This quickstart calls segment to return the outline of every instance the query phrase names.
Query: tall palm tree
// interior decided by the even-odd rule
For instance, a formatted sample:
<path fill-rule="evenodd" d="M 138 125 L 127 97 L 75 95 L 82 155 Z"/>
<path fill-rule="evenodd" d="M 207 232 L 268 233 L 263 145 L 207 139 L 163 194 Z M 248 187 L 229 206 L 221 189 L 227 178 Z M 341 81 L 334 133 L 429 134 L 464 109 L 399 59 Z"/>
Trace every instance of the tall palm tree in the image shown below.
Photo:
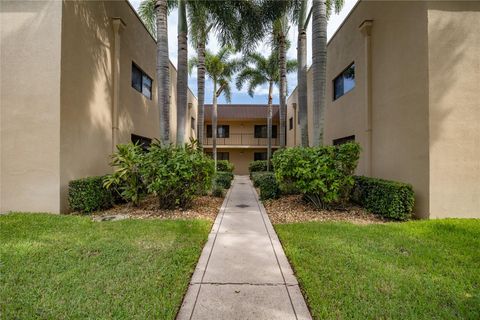
<path fill-rule="evenodd" d="M 273 50 L 269 57 L 265 57 L 258 53 L 250 53 L 244 58 L 244 62 L 242 69 L 237 77 L 236 84 L 237 88 L 240 89 L 246 84 L 248 85 L 248 92 L 250 96 L 254 96 L 254 91 L 259 85 L 268 84 L 268 106 L 267 129 L 268 148 L 267 151 L 267 170 L 270 171 L 270 164 L 272 144 L 272 111 L 273 89 L 274 85 L 278 85 L 280 81 L 280 74 L 279 55 L 277 50 Z M 286 72 L 293 72 L 298 63 L 294 60 L 286 60 Z"/>
<path fill-rule="evenodd" d="M 223 47 L 216 55 L 208 50 L 205 51 L 205 67 L 206 75 L 211 79 L 213 83 L 212 120 L 213 156 L 215 163 L 215 171 L 217 167 L 217 148 L 216 144 L 217 132 L 217 100 L 220 95 L 223 94 L 229 103 L 231 100 L 231 93 L 230 82 L 232 77 L 238 69 L 239 64 L 237 60 L 231 59 L 232 51 L 229 47 Z M 194 66 L 198 68 L 199 61 L 197 57 L 195 57 L 190 60 L 189 68 L 190 72 Z"/>
<path fill-rule="evenodd" d="M 185 142 L 185 129 L 187 109 L 188 101 L 187 97 L 188 93 L 188 32 L 186 0 L 178 0 L 178 33 L 177 38 L 178 42 L 177 53 L 177 109 L 177 127 L 176 144 L 182 146 Z"/>
<path fill-rule="evenodd" d="M 157 62 L 156 66 L 157 84 L 160 136 L 160 141 L 165 144 L 170 144 L 170 63 L 168 49 L 168 11 L 175 1 L 161 0 L 144 0 L 140 5 L 139 10 L 139 14 L 142 19 L 151 33 L 155 35 L 157 48 Z"/>
<path fill-rule="evenodd" d="M 301 146 L 309 146 L 308 127 L 308 117 L 307 74 L 307 48 L 306 44 L 307 38 L 306 31 L 311 15 L 311 11 L 307 17 L 308 4 L 308 0 L 300 0 L 298 15 L 298 38 L 297 51 L 298 69 L 297 74 L 298 102 L 301 138 Z"/>
<path fill-rule="evenodd" d="M 207 7 L 205 5 L 205 1 L 191 1 L 189 4 L 188 16 L 189 22 L 189 32 L 191 35 L 190 40 L 192 44 L 196 49 L 197 55 L 197 97 L 198 103 L 197 126 L 197 135 L 198 145 L 200 149 L 203 149 L 204 121 L 205 84 L 205 52 L 208 39 L 208 35 L 213 26 L 212 19 Z"/>
<path fill-rule="evenodd" d="M 332 8 L 338 13 L 343 6 L 344 0 L 313 0 L 312 9 L 313 14 L 312 19 L 312 60 L 313 84 L 312 88 L 313 92 L 313 146 L 323 145 L 324 121 L 324 115 L 326 103 L 326 75 L 327 53 L 327 21 Z"/>

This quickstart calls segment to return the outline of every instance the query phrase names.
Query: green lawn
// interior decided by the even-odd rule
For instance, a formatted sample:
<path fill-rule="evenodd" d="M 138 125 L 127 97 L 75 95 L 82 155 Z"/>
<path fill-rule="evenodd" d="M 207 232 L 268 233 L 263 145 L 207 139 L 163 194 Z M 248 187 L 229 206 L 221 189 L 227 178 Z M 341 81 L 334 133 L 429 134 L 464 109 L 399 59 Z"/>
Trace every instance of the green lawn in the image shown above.
<path fill-rule="evenodd" d="M 0 318 L 5 319 L 112 319 L 173 319 L 179 307 L 202 248 L 207 238 L 212 223 L 203 220 L 173 221 L 147 220 L 128 220 L 112 222 L 92 222 L 89 218 L 74 216 L 60 216 L 41 214 L 11 214 L 0 217 Z"/>
<path fill-rule="evenodd" d="M 390 223 L 382 225 L 357 225 L 346 223 L 309 223 L 277 225 L 275 227 L 295 271 L 315 319 L 480 319 L 480 220 L 439 220 L 435 221 L 415 221 L 404 223 Z"/>

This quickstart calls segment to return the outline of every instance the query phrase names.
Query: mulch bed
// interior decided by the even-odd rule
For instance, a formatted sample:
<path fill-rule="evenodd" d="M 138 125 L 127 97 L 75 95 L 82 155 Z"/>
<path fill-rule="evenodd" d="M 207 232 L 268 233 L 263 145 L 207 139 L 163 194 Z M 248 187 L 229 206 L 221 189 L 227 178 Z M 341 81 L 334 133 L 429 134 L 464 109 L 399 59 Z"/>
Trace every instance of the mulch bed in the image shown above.
<path fill-rule="evenodd" d="M 345 208 L 339 208 L 327 210 L 319 210 L 304 201 L 300 195 L 289 195 L 287 196 L 283 196 L 278 199 L 264 201 L 264 205 L 269 216 L 273 224 L 291 223 L 315 221 L 344 221 L 359 224 L 364 224 L 383 223 L 389 221 L 379 216 L 375 215 L 358 206 L 348 204 Z"/>
<path fill-rule="evenodd" d="M 102 218 L 117 217 L 139 219 L 204 219 L 212 221 L 216 218 L 222 204 L 224 198 L 220 198 L 211 196 L 202 196 L 195 199 L 191 208 L 183 211 L 179 209 L 169 210 L 160 209 L 159 206 L 158 200 L 155 196 L 150 196 L 141 201 L 139 207 L 135 207 L 130 204 L 126 204 L 118 205 L 110 209 L 100 212 L 94 213 L 92 218 L 95 220 L 102 220 Z"/>

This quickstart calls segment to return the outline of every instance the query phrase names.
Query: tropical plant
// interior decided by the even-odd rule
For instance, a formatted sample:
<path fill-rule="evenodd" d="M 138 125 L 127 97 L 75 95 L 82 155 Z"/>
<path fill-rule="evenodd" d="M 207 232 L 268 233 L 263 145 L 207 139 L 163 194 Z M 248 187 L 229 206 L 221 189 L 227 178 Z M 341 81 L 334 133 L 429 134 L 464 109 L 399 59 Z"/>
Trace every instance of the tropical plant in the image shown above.
<path fill-rule="evenodd" d="M 258 53 L 251 53 L 245 56 L 243 65 L 241 70 L 237 77 L 236 84 L 237 88 L 241 89 L 244 85 L 248 85 L 248 92 L 250 96 L 253 96 L 256 88 L 264 84 L 268 84 L 268 106 L 267 129 L 268 148 L 267 153 L 267 171 L 271 171 L 269 165 L 272 152 L 272 111 L 273 89 L 274 85 L 278 85 L 280 80 L 279 59 L 278 51 L 273 50 L 268 58 Z M 286 63 L 286 72 L 292 72 L 296 66 L 296 60 L 288 60 Z"/>
<path fill-rule="evenodd" d="M 205 70 L 208 77 L 212 80 L 213 84 L 212 132 L 212 149 L 215 166 L 215 171 L 217 167 L 217 148 L 216 144 L 217 132 L 217 98 L 223 93 L 227 101 L 231 102 L 231 93 L 230 82 L 232 77 L 238 68 L 239 64 L 237 60 L 231 58 L 232 50 L 228 47 L 223 47 L 216 55 L 208 50 L 205 51 Z M 190 71 L 199 64 L 198 58 L 194 58 L 191 59 L 189 67 Z"/>
<path fill-rule="evenodd" d="M 162 145 L 159 143 L 155 143 L 150 146 L 148 153 L 145 154 L 144 163 L 142 167 L 142 176 L 149 192 L 157 196 L 161 207 L 167 209 L 173 209 L 177 207 L 184 209 L 189 207 L 193 199 L 199 194 L 202 194 L 211 189 L 211 183 L 214 171 L 213 162 L 202 152 L 194 148 L 186 148 L 182 146 Z"/>
<path fill-rule="evenodd" d="M 131 143 L 128 144 L 121 144 L 117 145 L 117 151 L 110 157 L 112 158 L 111 165 L 114 169 L 113 173 L 105 176 L 104 181 L 104 187 L 107 189 L 116 189 L 124 200 L 130 202 L 137 207 L 144 192 L 144 187 L 140 171 L 140 169 L 143 163 L 144 152 L 140 145 Z"/>
<path fill-rule="evenodd" d="M 326 75 L 327 53 L 327 24 L 329 16 L 333 8 L 337 14 L 343 6 L 345 0 L 313 0 L 312 9 L 312 64 L 313 80 L 312 84 L 313 102 L 313 145 L 318 146 L 323 144 L 324 121 L 324 116 L 326 104 Z"/>

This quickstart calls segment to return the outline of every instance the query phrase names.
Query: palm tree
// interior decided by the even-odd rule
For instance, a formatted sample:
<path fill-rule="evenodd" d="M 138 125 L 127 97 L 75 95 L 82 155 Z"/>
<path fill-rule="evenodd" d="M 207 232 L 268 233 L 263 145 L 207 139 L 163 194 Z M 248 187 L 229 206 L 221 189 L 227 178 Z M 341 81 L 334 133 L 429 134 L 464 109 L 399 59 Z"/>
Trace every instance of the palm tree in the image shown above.
<path fill-rule="evenodd" d="M 177 129 L 176 144 L 182 146 L 185 142 L 185 129 L 187 109 L 188 101 L 187 97 L 188 93 L 188 29 L 186 7 L 186 0 L 178 0 L 178 33 L 177 37 L 178 41 L 177 53 Z"/>
<path fill-rule="evenodd" d="M 307 42 L 306 30 L 311 16 L 311 12 L 307 15 L 307 0 L 300 0 L 300 6 L 298 12 L 298 36 L 297 53 L 298 67 L 297 76 L 298 98 L 299 115 L 301 136 L 301 146 L 309 146 L 308 127 L 308 112 L 307 79 L 307 53 L 306 40 Z"/>
<path fill-rule="evenodd" d="M 244 64 L 238 76 L 237 75 L 236 85 L 238 89 L 242 88 L 244 84 L 248 84 L 248 94 L 253 97 L 255 88 L 266 83 L 268 84 L 268 106 L 267 129 L 268 148 L 267 151 L 267 170 L 270 171 L 270 165 L 272 142 L 272 102 L 273 98 L 272 94 L 274 85 L 278 85 L 280 81 L 280 74 L 279 55 L 277 50 L 273 50 L 269 57 L 265 57 L 257 53 L 249 53 L 244 59 Z M 286 72 L 293 72 L 298 63 L 294 60 L 288 60 L 286 63 Z"/>
<path fill-rule="evenodd" d="M 190 38 L 192 45 L 196 48 L 198 65 L 197 63 L 197 96 L 198 104 L 197 127 L 197 135 L 198 145 L 200 149 L 203 149 L 204 121 L 205 83 L 205 51 L 209 33 L 213 26 L 210 15 L 203 1 L 193 1 L 189 3 L 188 17 L 191 37 Z"/>
<path fill-rule="evenodd" d="M 324 119 L 324 115 L 326 103 L 326 75 L 327 53 L 327 25 L 328 17 L 333 6 L 337 13 L 340 11 L 344 3 L 344 0 L 313 0 L 312 9 L 312 61 L 313 83 L 312 89 L 313 91 L 313 146 L 323 145 Z"/>
<path fill-rule="evenodd" d="M 168 49 L 168 14 L 169 6 L 174 2 L 165 0 L 144 0 L 139 7 L 139 14 L 142 19 L 151 33 L 156 35 L 157 44 L 157 63 L 156 67 L 158 102 L 159 115 L 160 137 L 160 141 L 165 144 L 170 144 L 170 63 Z"/>
<path fill-rule="evenodd" d="M 237 70 L 239 65 L 238 61 L 231 59 L 232 50 L 228 47 L 223 47 L 216 55 L 208 50 L 205 51 L 205 67 L 206 75 L 213 81 L 212 124 L 213 156 L 215 163 L 215 171 L 217 167 L 217 150 L 216 146 L 217 130 L 217 98 L 223 93 L 228 103 L 231 101 L 231 93 L 230 82 L 232 77 Z M 194 66 L 198 68 L 199 63 L 198 58 L 195 57 L 191 59 L 189 66 L 190 72 Z"/>

